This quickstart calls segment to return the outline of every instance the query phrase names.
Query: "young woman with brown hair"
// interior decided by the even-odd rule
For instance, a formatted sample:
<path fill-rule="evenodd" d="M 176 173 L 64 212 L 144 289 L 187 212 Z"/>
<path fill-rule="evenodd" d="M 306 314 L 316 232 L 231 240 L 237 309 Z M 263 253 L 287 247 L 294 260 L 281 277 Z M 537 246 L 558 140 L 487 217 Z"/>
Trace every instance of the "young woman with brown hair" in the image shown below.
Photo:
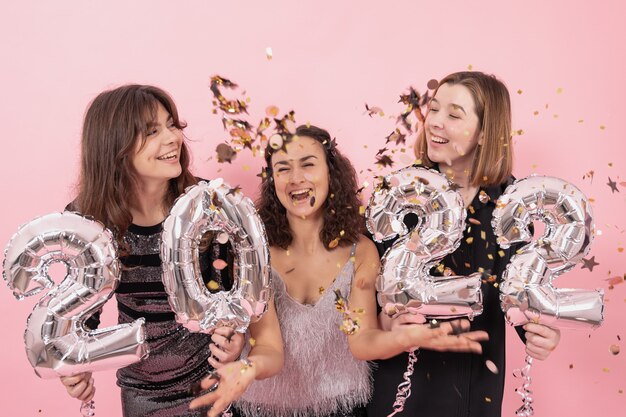
<path fill-rule="evenodd" d="M 117 371 L 118 384 L 121 388 L 123 413 L 124 417 L 199 416 L 202 412 L 188 410 L 193 396 L 189 388 L 208 374 L 211 368 L 221 368 L 223 363 L 235 360 L 240 354 L 244 339 L 228 328 L 218 328 L 212 336 L 190 332 L 175 321 L 161 278 L 162 270 L 159 252 L 161 225 L 174 201 L 189 186 L 199 182 L 189 171 L 190 156 L 183 133 L 184 124 L 180 119 L 174 102 L 166 92 L 156 87 L 143 85 L 128 85 L 101 93 L 95 98 L 85 114 L 81 148 L 81 167 L 77 198 L 67 208 L 93 217 L 112 230 L 119 244 L 119 256 L 124 267 L 116 294 L 120 323 L 128 323 L 140 317 L 145 317 L 146 339 L 151 354 L 145 359 Z M 282 347 L 274 307 L 270 302 L 270 309 L 264 318 L 250 327 L 258 346 L 250 356 L 255 363 L 254 369 L 245 375 L 260 378 L 277 373 L 282 363 Z M 93 397 L 94 389 L 90 373 L 61 378 L 71 396 L 87 401 Z M 201 254 L 201 269 L 205 280 L 227 281 L 228 275 L 211 267 L 213 258 L 226 256 L 225 247 L 215 247 Z M 87 321 L 90 327 L 98 326 L 98 316 Z M 229 401 L 211 411 L 215 416 Z"/>
<path fill-rule="evenodd" d="M 471 323 L 471 329 L 487 331 L 490 340 L 483 343 L 483 356 L 464 353 L 436 352 L 422 346 L 412 378 L 412 394 L 399 416 L 449 417 L 456 416 L 500 416 L 504 385 L 505 365 L 505 321 L 500 306 L 498 285 L 505 267 L 519 246 L 503 249 L 498 246 L 491 225 L 492 212 L 499 197 L 513 180 L 512 173 L 511 107 L 509 94 L 505 85 L 494 77 L 480 72 L 458 72 L 442 78 L 429 104 L 424 125 L 415 144 L 415 155 L 422 166 L 437 169 L 457 184 L 467 207 L 467 226 L 459 248 L 441 261 L 451 275 L 469 275 L 475 272 L 483 272 L 485 277 L 482 287 L 484 312 Z M 389 414 L 392 410 L 397 386 L 402 382 L 407 363 L 407 353 L 386 360 L 378 361 L 374 376 L 374 396 L 368 407 L 368 415 L 377 417 Z M 545 359 L 558 344 L 560 336 L 559 331 L 542 325 L 530 323 L 517 330 L 526 344 L 526 352 L 534 358 Z M 402 315 L 390 325 L 393 329 L 411 321 L 410 315 Z M 381 256 L 394 242 L 386 242 L 378 246 Z M 406 216 L 405 223 L 412 228 L 417 224 L 415 217 Z"/>

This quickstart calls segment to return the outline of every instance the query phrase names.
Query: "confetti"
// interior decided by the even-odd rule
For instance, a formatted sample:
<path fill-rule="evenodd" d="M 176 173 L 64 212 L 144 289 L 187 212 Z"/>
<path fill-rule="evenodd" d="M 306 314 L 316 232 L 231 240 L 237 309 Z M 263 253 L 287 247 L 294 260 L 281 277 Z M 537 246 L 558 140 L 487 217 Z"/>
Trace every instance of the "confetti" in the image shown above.
<path fill-rule="evenodd" d="M 229 239 L 229 235 L 227 233 L 221 232 L 223 233 L 219 233 L 216 239 L 218 243 L 222 244 L 226 244 L 227 243 Z"/>
<path fill-rule="evenodd" d="M 619 192 L 619 190 L 615 181 L 614 181 L 610 179 L 612 178 L 608 177 L 608 182 L 607 184 L 610 188 L 612 192 L 612 193 Z"/>
<path fill-rule="evenodd" d="M 590 272 L 592 272 L 594 267 L 600 264 L 595 261 L 595 256 L 592 257 L 588 259 L 584 259 L 583 257 L 582 261 L 583 265 L 582 264 L 581 269 L 585 269 L 585 268 L 589 269 Z"/>
<path fill-rule="evenodd" d="M 431 90 L 434 90 L 438 88 L 439 84 L 437 80 L 436 79 L 432 79 L 427 82 L 427 88 Z"/>
<path fill-rule="evenodd" d="M 272 47 L 266 47 L 265 52 L 267 60 L 272 60 L 273 56 L 273 52 Z"/>
<path fill-rule="evenodd" d="M 225 143 L 221 143 L 216 147 L 217 159 L 220 163 L 226 162 L 231 163 L 236 157 L 236 151 L 229 145 Z"/>
<path fill-rule="evenodd" d="M 610 353 L 614 355 L 618 355 L 620 353 L 620 349 L 619 345 L 612 344 L 609 348 Z"/>
<path fill-rule="evenodd" d="M 219 289 L 220 287 L 219 283 L 213 280 L 210 280 L 206 285 L 208 289 L 214 291 Z"/>
<path fill-rule="evenodd" d="M 486 360 L 485 363 L 485 364 L 489 371 L 493 373 L 493 374 L 497 374 L 500 372 L 494 362 L 490 360 Z"/>
<path fill-rule="evenodd" d="M 223 270 L 228 264 L 227 262 L 221 259 L 217 259 L 212 263 L 213 267 L 217 270 Z"/>
<path fill-rule="evenodd" d="M 329 249 L 333 249 L 338 246 L 340 239 L 341 238 L 336 238 L 329 242 L 328 247 Z"/>

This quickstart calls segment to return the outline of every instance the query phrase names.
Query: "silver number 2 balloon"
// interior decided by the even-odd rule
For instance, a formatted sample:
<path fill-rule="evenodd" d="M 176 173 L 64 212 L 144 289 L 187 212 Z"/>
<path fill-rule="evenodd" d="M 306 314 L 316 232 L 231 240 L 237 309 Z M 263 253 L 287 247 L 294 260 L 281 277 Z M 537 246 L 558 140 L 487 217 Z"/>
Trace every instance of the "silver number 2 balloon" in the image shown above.
<path fill-rule="evenodd" d="M 110 299 L 119 282 L 119 265 L 116 256 L 116 248 L 111 232 L 100 223 L 72 212 L 50 214 L 37 218 L 22 226 L 7 244 L 3 266 L 3 276 L 16 298 L 21 299 L 48 290 L 34 308 L 28 319 L 24 337 L 28 359 L 38 375 L 44 378 L 74 375 L 82 372 L 118 368 L 138 361 L 148 355 L 148 349 L 145 343 L 144 318 L 139 319 L 131 323 L 95 330 L 86 330 L 82 324 Z M 49 265 L 56 262 L 64 263 L 67 268 L 67 275 L 59 285 L 55 284 L 48 274 Z"/>
<path fill-rule="evenodd" d="M 545 176 L 532 176 L 517 181 L 509 186 L 498 200 L 493 214 L 492 225 L 500 246 L 506 248 L 515 243 L 530 242 L 516 252 L 504 271 L 500 288 L 501 306 L 507 321 L 515 326 L 533 322 L 559 328 L 597 327 L 603 322 L 603 290 L 555 289 L 551 282 L 558 276 L 572 269 L 589 251 L 594 236 L 594 226 L 591 208 L 586 197 L 578 188 L 561 179 Z M 514 371 L 514 375 L 523 379 L 522 386 L 516 389 L 522 400 L 522 405 L 515 411 L 518 417 L 528 417 L 534 415 L 530 373 L 533 361 L 527 354 L 523 369 Z M 543 235 L 535 241 L 529 227 L 536 219 L 546 224 Z"/>
<path fill-rule="evenodd" d="M 267 310 L 270 293 L 270 277 L 269 254 L 265 230 L 252 202 L 239 191 L 231 188 L 219 178 L 208 183 L 203 181 L 189 188 L 176 201 L 163 225 L 161 252 L 163 267 L 163 281 L 178 322 L 193 331 L 209 332 L 221 325 L 230 326 L 240 332 L 245 331 L 251 321 L 258 319 Z M 236 279 L 231 291 L 221 291 L 213 294 L 208 291 L 202 280 L 199 263 L 199 248 L 202 237 L 208 230 L 227 235 L 236 255 L 234 270 Z"/>
<path fill-rule="evenodd" d="M 409 311 L 430 318 L 474 317 L 482 312 L 481 278 L 479 273 L 466 276 L 433 277 L 430 273 L 431 268 L 440 260 L 457 248 L 463 235 L 466 214 L 462 198 L 445 176 L 436 171 L 418 167 L 408 167 L 387 176 L 371 197 L 366 213 L 366 226 L 377 242 L 401 236 L 381 259 L 382 265 L 377 284 L 379 304 L 387 314 L 392 315 Z M 403 219 L 407 213 L 415 213 L 419 220 L 414 230 L 409 233 Z"/>
<path fill-rule="evenodd" d="M 579 189 L 564 180 L 545 176 L 532 176 L 517 181 L 508 187 L 498 201 L 493 214 L 492 225 L 501 247 L 506 248 L 515 243 L 530 242 L 514 255 L 504 271 L 500 292 L 501 305 L 508 321 L 514 325 L 522 325 L 530 321 L 561 328 L 597 327 L 603 322 L 603 290 L 559 289 L 552 287 L 553 279 L 572 269 L 589 252 L 594 232 L 593 214 L 587 199 Z M 535 241 L 529 227 L 536 218 L 545 224 L 544 234 Z"/>

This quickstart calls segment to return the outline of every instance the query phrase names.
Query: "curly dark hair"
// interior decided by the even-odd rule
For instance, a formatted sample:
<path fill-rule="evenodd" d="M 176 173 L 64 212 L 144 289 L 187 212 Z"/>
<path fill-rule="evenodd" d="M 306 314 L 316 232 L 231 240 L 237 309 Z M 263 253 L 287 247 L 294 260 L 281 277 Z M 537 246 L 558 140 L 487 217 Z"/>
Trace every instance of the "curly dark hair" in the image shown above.
<path fill-rule="evenodd" d="M 359 212 L 360 203 L 357 192 L 358 186 L 356 171 L 349 160 L 337 150 L 335 141 L 326 130 L 312 125 L 300 125 L 295 132 L 295 136 L 306 136 L 318 141 L 324 148 L 329 171 L 329 192 L 323 206 L 324 212 L 324 224 L 320 233 L 319 237 L 326 247 L 332 249 L 336 246 L 330 243 L 334 241 L 339 246 L 347 246 L 358 242 L 360 235 L 365 231 L 364 218 Z M 260 189 L 260 196 L 257 201 L 258 212 L 265 225 L 270 245 L 286 249 L 293 239 L 286 214 L 286 210 L 278 199 L 272 175 L 271 160 L 272 156 L 277 150 L 268 145 L 265 151 L 266 166 L 263 173 Z M 292 141 L 294 134 L 285 138 L 285 142 Z"/>

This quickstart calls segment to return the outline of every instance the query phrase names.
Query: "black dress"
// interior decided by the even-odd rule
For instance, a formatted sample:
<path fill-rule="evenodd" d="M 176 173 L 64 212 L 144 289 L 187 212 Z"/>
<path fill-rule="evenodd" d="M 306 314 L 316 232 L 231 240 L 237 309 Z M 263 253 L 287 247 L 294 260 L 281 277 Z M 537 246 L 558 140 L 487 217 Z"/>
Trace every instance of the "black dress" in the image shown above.
<path fill-rule="evenodd" d="M 519 246 L 503 249 L 498 246 L 491 225 L 492 214 L 496 201 L 513 178 L 505 184 L 481 188 L 468 208 L 466 226 L 461 244 L 457 250 L 443 259 L 441 263 L 458 275 L 467 275 L 479 271 L 484 271 L 482 285 L 484 312 L 471 323 L 471 330 L 485 330 L 489 335 L 489 341 L 482 343 L 483 354 L 444 352 L 420 350 L 412 379 L 411 395 L 407 401 L 403 411 L 395 416 L 444 417 L 462 416 L 491 417 L 500 417 L 504 386 L 505 366 L 505 319 L 500 307 L 498 285 L 505 267 Z M 405 353 L 387 360 L 377 361 L 374 372 L 374 393 L 367 410 L 369 417 L 385 417 L 392 411 L 398 384 L 402 382 L 409 355 Z M 377 245 L 381 257 L 394 241 L 390 241 Z M 405 217 L 405 223 L 412 228 L 418 223 L 416 217 L 410 215 Z M 495 374 L 487 368 L 486 363 L 489 359 L 495 364 L 498 370 Z"/>
<path fill-rule="evenodd" d="M 211 368 L 208 362 L 210 335 L 201 333 L 192 333 L 176 321 L 168 301 L 168 297 L 163 284 L 160 250 L 162 224 L 144 227 L 131 224 L 123 239 L 129 253 L 119 258 L 123 266 L 120 282 L 115 292 L 119 314 L 118 323 L 129 323 L 141 317 L 145 318 L 146 341 L 150 350 L 149 356 L 143 360 L 119 369 L 117 373 L 117 382 L 121 389 L 122 411 L 124 417 L 199 417 L 207 414 L 207 409 L 189 410 L 189 404 L 193 398 L 190 387 L 205 377 Z M 205 283 L 213 280 L 219 283 L 222 289 L 231 288 L 230 267 L 218 272 L 212 265 L 212 261 L 217 258 L 227 260 L 229 265 L 233 263 L 232 255 L 227 246 L 215 244 L 200 256 L 200 268 Z M 99 324 L 99 312 L 86 321 L 87 327 L 96 328 Z"/>

